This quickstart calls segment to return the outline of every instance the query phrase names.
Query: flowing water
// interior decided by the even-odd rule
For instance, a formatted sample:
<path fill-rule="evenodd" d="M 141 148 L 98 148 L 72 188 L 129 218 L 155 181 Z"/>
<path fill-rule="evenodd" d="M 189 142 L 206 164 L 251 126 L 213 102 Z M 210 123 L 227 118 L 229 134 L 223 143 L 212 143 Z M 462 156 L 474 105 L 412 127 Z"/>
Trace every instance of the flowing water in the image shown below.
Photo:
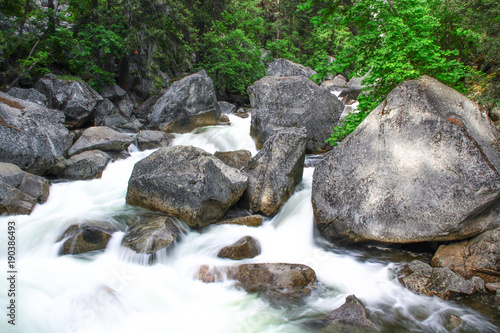
<path fill-rule="evenodd" d="M 0 332 L 121 332 L 237 332 L 311 332 L 308 322 L 342 305 L 347 295 L 355 294 L 367 307 L 375 324 L 384 332 L 448 332 L 450 315 L 461 317 L 462 325 L 454 332 L 495 332 L 499 329 L 495 322 L 469 307 L 453 302 L 446 302 L 434 297 L 417 296 L 400 285 L 394 276 L 399 264 L 358 251 L 335 248 L 320 239 L 314 232 L 312 207 L 310 203 L 313 168 L 305 168 L 302 182 L 277 216 L 267 219 L 259 228 L 234 225 L 214 225 L 199 231 L 185 230 L 172 249 L 158 254 L 156 262 L 150 264 L 146 258 L 120 246 L 125 229 L 124 218 L 141 210 L 125 204 L 126 186 L 134 164 L 152 151 L 141 152 L 131 149 L 131 157 L 109 164 L 101 179 L 52 184 L 49 200 L 44 205 L 38 205 L 30 216 L 0 216 L 0 254 L 3 276 L 7 276 L 7 222 L 16 222 L 17 244 L 16 327 L 7 323 L 7 315 L 9 281 L 4 277 L 0 279 L 0 306 L 3 310 L 0 322 Z M 316 271 L 319 287 L 301 303 L 276 303 L 236 288 L 231 281 L 208 284 L 193 280 L 193 276 L 200 265 L 232 265 L 231 260 L 216 258 L 217 250 L 247 235 L 257 238 L 262 248 L 262 254 L 243 263 L 280 262 L 307 264 Z M 249 133 L 249 121 L 230 115 L 232 126 L 214 126 L 177 136 L 173 144 L 195 145 L 210 152 L 246 149 L 257 153 Z M 85 221 L 107 221 L 116 225 L 121 231 L 114 233 L 105 251 L 80 256 L 59 256 L 58 237 L 72 224 Z"/>

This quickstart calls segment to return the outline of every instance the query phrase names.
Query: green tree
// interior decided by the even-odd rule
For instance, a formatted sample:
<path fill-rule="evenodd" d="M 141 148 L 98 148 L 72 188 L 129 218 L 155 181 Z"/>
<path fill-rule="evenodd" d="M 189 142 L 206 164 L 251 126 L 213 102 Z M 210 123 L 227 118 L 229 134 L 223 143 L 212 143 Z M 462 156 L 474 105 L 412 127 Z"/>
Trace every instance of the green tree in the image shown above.
<path fill-rule="evenodd" d="M 346 118 L 342 125 L 333 129 L 331 143 L 338 141 L 354 130 L 367 114 L 381 102 L 391 90 L 404 80 L 413 79 L 425 74 L 432 76 L 444 83 L 461 90 L 460 81 L 466 74 L 466 68 L 455 58 L 458 52 L 454 50 L 443 50 L 440 46 L 436 32 L 440 27 L 440 20 L 434 16 L 430 4 L 425 0 L 362 0 L 352 1 L 327 1 L 327 6 L 322 9 L 319 16 L 315 20 L 316 24 L 331 23 L 351 30 L 352 36 L 326 72 L 334 73 L 351 71 L 353 76 L 364 76 L 362 83 L 367 87 L 359 99 L 361 114 Z M 307 8 L 323 0 L 307 0 L 303 7 Z"/>
<path fill-rule="evenodd" d="M 214 21 L 209 31 L 202 36 L 202 40 L 200 68 L 205 68 L 208 74 L 213 78 L 216 89 L 220 95 L 227 96 L 231 94 L 239 94 L 246 95 L 246 88 L 265 74 L 265 66 L 262 59 L 263 55 L 260 42 L 260 36 L 263 32 L 264 21 L 255 0 L 245 0 L 232 3 L 222 15 L 222 19 Z"/>

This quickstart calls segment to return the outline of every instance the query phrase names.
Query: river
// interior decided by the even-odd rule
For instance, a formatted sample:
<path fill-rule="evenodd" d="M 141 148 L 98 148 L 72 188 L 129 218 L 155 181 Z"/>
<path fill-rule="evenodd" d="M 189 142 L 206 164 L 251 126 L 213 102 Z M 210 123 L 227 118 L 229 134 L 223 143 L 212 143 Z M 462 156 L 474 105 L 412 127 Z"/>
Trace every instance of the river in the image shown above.
<path fill-rule="evenodd" d="M 0 332 L 34 332 L 38 333 L 105 332 L 188 332 L 246 333 L 255 332 L 310 332 L 307 322 L 342 305 L 347 295 L 354 294 L 364 303 L 374 323 L 384 332 L 448 332 L 449 316 L 459 316 L 463 324 L 454 332 L 496 332 L 500 330 L 497 323 L 475 309 L 456 302 L 446 302 L 434 297 L 418 296 L 401 286 L 395 275 L 401 263 L 378 254 L 392 250 L 377 247 L 373 251 L 337 248 L 321 239 L 314 231 L 311 201 L 312 167 L 305 168 L 302 183 L 297 186 L 293 195 L 274 218 L 266 218 L 262 226 L 214 225 L 195 232 L 185 227 L 182 235 L 171 249 L 158 253 L 156 261 L 151 264 L 147 258 L 119 245 L 124 234 L 126 217 L 137 213 L 140 209 L 128 206 L 125 202 L 128 181 L 134 164 L 153 151 L 138 152 L 132 145 L 129 158 L 113 162 L 107 166 L 101 179 L 52 184 L 50 197 L 46 203 L 37 206 L 30 216 L 0 216 L 0 256 L 2 264 L 7 262 L 7 225 L 11 220 L 16 226 L 16 326 L 9 324 L 7 315 L 10 298 L 7 294 L 10 283 L 5 277 L 0 280 L 0 303 L 2 310 Z M 288 304 L 276 303 L 236 288 L 232 281 L 208 284 L 193 279 L 200 265 L 230 265 L 234 262 L 216 257 L 218 250 L 246 235 L 256 238 L 261 244 L 262 254 L 243 263 L 278 262 L 306 264 L 316 271 L 319 287 L 301 303 Z M 194 145 L 211 152 L 249 149 L 253 155 L 257 152 L 249 134 L 250 120 L 230 115 L 232 126 L 214 126 L 177 136 L 173 144 Z M 59 256 L 58 237 L 72 224 L 87 221 L 109 221 L 123 231 L 114 233 L 107 248 L 101 252 L 75 256 Z M 0 276 L 7 276 L 8 267 L 4 264 Z M 408 260 L 419 255 L 407 254 Z"/>

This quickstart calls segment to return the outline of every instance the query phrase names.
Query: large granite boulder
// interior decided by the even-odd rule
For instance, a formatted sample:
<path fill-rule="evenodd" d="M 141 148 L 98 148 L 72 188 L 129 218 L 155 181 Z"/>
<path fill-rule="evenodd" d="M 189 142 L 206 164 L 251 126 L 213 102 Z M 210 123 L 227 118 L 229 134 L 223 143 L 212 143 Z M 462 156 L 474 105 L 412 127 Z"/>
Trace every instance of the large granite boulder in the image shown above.
<path fill-rule="evenodd" d="M 478 106 L 454 90 L 429 77 L 404 82 L 392 91 L 384 102 L 377 107 L 358 127 L 355 131 L 337 146 L 315 169 L 313 181 L 312 199 L 315 218 L 320 234 L 330 240 L 340 239 L 355 242 L 372 240 L 393 243 L 458 240 L 468 238 L 487 230 L 500 226 L 499 212 L 500 182 L 498 171 L 500 156 L 497 143 L 500 137 L 485 113 L 481 112 Z"/>
<path fill-rule="evenodd" d="M 251 133 L 261 146 L 279 127 L 304 127 L 307 131 L 308 140 L 307 145 L 307 153 L 324 152 L 332 148 L 324 141 L 331 136 L 331 130 L 337 122 L 344 108 L 342 103 L 326 89 L 320 87 L 303 76 L 285 77 L 268 76 L 263 78 L 248 88 L 251 104 L 255 109 L 255 113 L 252 118 Z"/>
<path fill-rule="evenodd" d="M 238 286 L 249 292 L 262 292 L 273 295 L 285 295 L 293 297 L 300 296 L 304 296 L 309 295 L 316 282 L 316 275 L 313 269 L 305 265 L 299 264 L 277 263 L 258 263 L 256 264 L 244 264 L 237 266 L 211 267 L 207 266 L 202 266 L 197 273 L 196 278 L 206 283 L 218 282 L 222 281 L 226 278 L 230 280 L 236 280 Z"/>
<path fill-rule="evenodd" d="M 186 133 L 203 126 L 217 125 L 220 115 L 220 109 L 216 97 L 212 79 L 208 77 L 206 71 L 203 70 L 199 72 L 186 77 L 172 84 L 164 95 L 158 99 L 153 108 L 149 118 L 151 127 L 157 127 L 166 132 Z"/>
<path fill-rule="evenodd" d="M 87 151 L 71 156 L 67 161 L 66 168 L 62 172 L 61 177 L 66 179 L 77 180 L 83 180 L 99 178 L 101 177 L 103 171 L 111 159 L 109 155 L 99 150 L 90 150 L 92 151 Z"/>
<path fill-rule="evenodd" d="M 49 108 L 55 109 L 63 111 L 66 116 L 66 125 L 72 128 L 78 128 L 86 122 L 92 114 L 93 110 L 97 103 L 104 99 L 97 92 L 84 82 L 77 81 L 56 79 L 54 75 L 47 75 L 37 82 L 34 88 L 43 94 L 47 97 L 47 104 Z"/>
<path fill-rule="evenodd" d="M 71 156 L 85 151 L 96 150 L 113 153 L 119 153 L 124 150 L 133 142 L 133 138 L 127 134 L 121 133 L 115 130 L 105 126 L 100 126 L 98 127 L 91 127 L 85 130 L 79 139 L 71 147 L 67 153 Z"/>
<path fill-rule="evenodd" d="M 458 274 L 466 278 L 470 278 L 474 276 L 480 276 L 486 283 L 500 282 L 500 229 L 498 228 L 493 230 L 487 231 L 471 239 L 447 245 L 441 245 L 434 256 L 431 262 L 432 266 L 449 268 Z"/>
<path fill-rule="evenodd" d="M 273 76 L 283 77 L 294 76 L 303 76 L 309 79 L 313 74 L 317 74 L 313 69 L 291 61 L 286 59 L 275 59 L 267 65 L 267 74 Z"/>
<path fill-rule="evenodd" d="M 0 162 L 12 163 L 29 172 L 40 175 L 46 174 L 51 168 L 67 151 L 71 143 L 69 131 L 64 126 L 64 115 L 61 111 L 52 110 L 38 104 L 18 99 L 4 93 L 0 92 Z"/>
<path fill-rule="evenodd" d="M 92 223 L 72 224 L 57 240 L 57 242 L 63 242 L 60 249 L 60 254 L 79 254 L 93 251 L 97 251 L 105 249 L 111 238 L 113 233 L 120 230 L 110 223 L 103 222 L 101 223 Z"/>
<path fill-rule="evenodd" d="M 47 106 L 47 97 L 34 88 L 26 89 L 19 88 L 15 87 L 12 87 L 7 93 L 12 96 L 16 98 L 32 102 L 43 106 Z"/>
<path fill-rule="evenodd" d="M 175 146 L 162 148 L 135 164 L 129 183 L 126 199 L 129 204 L 146 208 L 151 210 L 165 212 L 184 221 L 191 227 L 198 228 L 214 223 L 221 219 L 227 212 L 240 198 L 247 186 L 247 176 L 238 170 L 228 166 L 212 155 L 199 148 L 188 146 Z"/>
<path fill-rule="evenodd" d="M 414 260 L 403 268 L 401 272 L 400 281 L 404 286 L 417 294 L 421 294 L 429 296 L 437 296 L 445 300 L 452 299 L 466 295 L 471 295 L 477 292 L 484 292 L 484 281 L 480 278 L 476 277 L 472 279 L 467 280 L 447 268 L 434 268 L 427 264 L 418 260 Z"/>
<path fill-rule="evenodd" d="M 161 250 L 169 247 L 177 238 L 180 234 L 180 231 L 171 218 L 167 216 L 152 213 L 138 216 L 127 223 L 129 227 L 122 240 L 121 245 L 129 248 L 138 253 L 153 254 Z"/>
<path fill-rule="evenodd" d="M 43 178 L 26 172 L 22 170 L 17 166 L 13 164 L 0 162 L 0 214 L 6 213 L 10 215 L 17 214 L 30 214 L 37 203 L 45 203 L 49 195 L 50 187 L 49 181 Z"/>
<path fill-rule="evenodd" d="M 305 150 L 307 139 L 303 129 L 291 128 L 283 128 L 267 140 L 264 146 L 243 170 L 248 174 L 248 187 L 243 196 L 241 203 L 242 207 L 249 209 L 253 213 L 260 212 L 267 216 L 275 215 L 293 193 L 295 187 L 302 179 L 302 175 L 304 167 L 305 154 Z"/>

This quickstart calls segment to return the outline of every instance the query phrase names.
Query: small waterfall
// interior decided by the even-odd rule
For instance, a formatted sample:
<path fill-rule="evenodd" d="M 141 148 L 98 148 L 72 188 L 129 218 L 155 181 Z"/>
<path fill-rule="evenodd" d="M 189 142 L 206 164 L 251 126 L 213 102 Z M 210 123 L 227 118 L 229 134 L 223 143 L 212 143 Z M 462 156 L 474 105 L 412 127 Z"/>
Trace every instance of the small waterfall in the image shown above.
<path fill-rule="evenodd" d="M 454 302 L 445 302 L 437 298 L 416 295 L 401 286 L 394 275 L 399 264 L 376 258 L 372 260 L 353 250 L 337 249 L 323 242 L 315 235 L 311 201 L 312 167 L 305 168 L 302 183 L 297 186 L 293 195 L 274 218 L 266 218 L 262 226 L 257 228 L 237 225 L 213 225 L 198 231 L 184 229 L 182 237 L 168 252 L 160 252 L 153 263 L 120 245 L 126 228 L 124 219 L 141 211 L 125 204 L 127 183 L 135 163 L 153 152 L 132 150 L 129 158 L 111 163 L 105 170 L 101 179 L 53 184 L 48 202 L 38 205 L 30 216 L 0 216 L 0 258 L 6 263 L 7 221 L 15 221 L 17 226 L 18 308 L 16 327 L 8 325 L 4 315 L 0 323 L 0 332 L 93 332 L 215 332 L 219 333 L 282 332 L 310 332 L 307 322 L 342 305 L 347 295 L 354 294 L 364 302 L 382 332 L 448 332 L 446 325 L 451 314 L 464 320 L 459 332 L 494 332 L 498 330 L 488 319 L 472 309 Z M 199 265 L 233 265 L 241 263 L 280 262 L 307 264 L 316 271 L 319 287 L 300 304 L 276 306 L 255 294 L 247 293 L 235 287 L 232 281 L 208 284 L 193 279 Z M 177 136 L 173 144 L 195 145 L 210 152 L 247 149 L 254 155 L 257 151 L 249 134 L 250 120 L 230 116 L 232 126 L 213 126 Z M 86 221 L 107 221 L 121 230 L 114 233 L 104 252 L 75 256 L 58 256 L 59 244 L 56 239 L 72 224 Z M 258 257 L 237 262 L 216 257 L 218 250 L 249 234 L 261 243 L 262 252 Z M 6 310 L 8 281 L 4 277 L 0 281 L 0 307 Z"/>

